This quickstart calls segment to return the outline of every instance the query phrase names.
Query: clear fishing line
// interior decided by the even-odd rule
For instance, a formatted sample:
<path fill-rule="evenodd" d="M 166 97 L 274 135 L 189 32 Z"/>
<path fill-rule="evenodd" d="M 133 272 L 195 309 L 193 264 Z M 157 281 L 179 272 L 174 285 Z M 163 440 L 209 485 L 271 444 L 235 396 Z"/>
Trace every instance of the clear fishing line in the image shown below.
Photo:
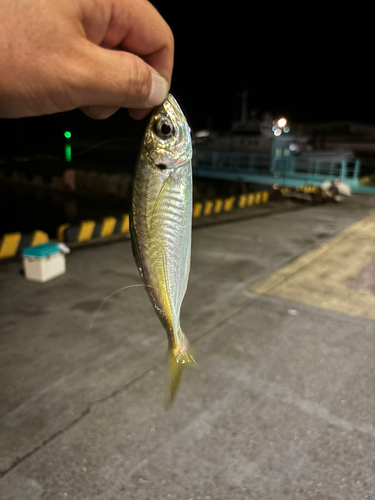
<path fill-rule="evenodd" d="M 95 321 L 98 315 L 106 302 L 115 295 L 120 292 L 127 289 L 138 287 L 145 287 L 152 288 L 152 286 L 151 285 L 141 284 L 134 284 L 136 285 L 131 285 L 123 287 L 111 293 L 104 298 L 94 313 L 88 329 L 85 346 L 84 348 L 84 352 L 86 352 L 88 344 L 89 336 L 92 330 Z"/>

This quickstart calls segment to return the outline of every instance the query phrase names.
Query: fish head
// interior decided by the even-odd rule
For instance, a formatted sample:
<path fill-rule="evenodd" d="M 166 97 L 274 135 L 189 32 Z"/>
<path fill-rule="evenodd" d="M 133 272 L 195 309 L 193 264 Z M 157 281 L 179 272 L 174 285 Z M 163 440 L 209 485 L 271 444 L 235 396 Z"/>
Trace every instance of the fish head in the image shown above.
<path fill-rule="evenodd" d="M 173 96 L 169 94 L 165 101 L 153 111 L 151 118 L 145 133 L 144 150 L 146 156 L 150 163 L 159 169 L 167 171 L 174 170 L 190 162 L 192 155 L 192 149 L 190 128 L 186 119 L 179 105 Z"/>

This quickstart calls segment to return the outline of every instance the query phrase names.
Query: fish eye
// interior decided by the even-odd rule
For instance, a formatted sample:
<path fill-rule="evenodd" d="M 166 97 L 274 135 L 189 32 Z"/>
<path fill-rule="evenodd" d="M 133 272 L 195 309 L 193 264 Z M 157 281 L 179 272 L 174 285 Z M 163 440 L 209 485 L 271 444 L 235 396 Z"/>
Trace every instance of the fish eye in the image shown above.
<path fill-rule="evenodd" d="M 163 123 L 160 128 L 162 134 L 165 135 L 169 135 L 171 132 L 171 128 L 167 123 Z"/>
<path fill-rule="evenodd" d="M 170 137 L 174 134 L 174 129 L 173 125 L 169 119 L 167 118 L 161 118 L 156 124 L 156 132 L 158 136 L 162 139 L 166 139 Z"/>

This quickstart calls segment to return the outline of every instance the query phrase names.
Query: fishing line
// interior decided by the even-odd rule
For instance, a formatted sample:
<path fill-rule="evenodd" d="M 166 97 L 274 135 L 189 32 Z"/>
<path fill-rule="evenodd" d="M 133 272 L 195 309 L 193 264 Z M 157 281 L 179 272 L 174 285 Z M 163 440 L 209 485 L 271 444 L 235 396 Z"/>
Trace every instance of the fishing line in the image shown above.
<path fill-rule="evenodd" d="M 95 321 L 98 315 L 106 302 L 115 295 L 120 292 L 127 289 L 138 287 L 147 287 L 152 288 L 152 286 L 151 285 L 139 284 L 134 284 L 136 285 L 131 285 L 123 287 L 111 293 L 104 298 L 96 310 L 93 316 L 87 333 L 84 351 L 86 353 L 88 345 L 88 342 L 89 336 L 91 332 Z"/>
<path fill-rule="evenodd" d="M 121 141 L 126 142 L 131 142 L 133 143 L 138 141 L 132 139 L 126 138 L 116 138 L 114 139 L 110 139 L 100 142 L 89 147 L 79 152 L 72 155 L 74 158 L 89 151 L 93 149 L 101 146 L 108 143 L 113 142 L 117 142 Z"/>
<path fill-rule="evenodd" d="M 76 153 L 72 154 L 72 158 L 74 158 L 87 152 L 91 150 L 92 149 L 99 147 L 107 143 L 114 142 L 118 142 L 122 141 L 123 142 L 134 143 L 139 142 L 135 139 L 127 138 L 113 138 L 111 139 L 105 140 L 93 145 L 86 148 Z M 36 156 L 38 156 L 45 159 L 52 160 L 62 160 L 62 157 L 53 155 L 45 154 L 40 154 Z"/>

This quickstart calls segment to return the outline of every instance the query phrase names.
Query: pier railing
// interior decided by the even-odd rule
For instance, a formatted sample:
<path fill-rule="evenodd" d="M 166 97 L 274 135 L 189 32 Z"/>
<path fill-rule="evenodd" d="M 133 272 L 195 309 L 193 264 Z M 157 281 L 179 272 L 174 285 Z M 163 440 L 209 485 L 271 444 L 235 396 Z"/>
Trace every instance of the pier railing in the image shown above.
<path fill-rule="evenodd" d="M 273 157 L 268 153 L 256 153 L 210 150 L 196 150 L 194 157 L 194 165 L 197 175 L 209 174 L 210 177 L 226 178 L 243 179 L 248 182 L 252 181 L 251 177 L 256 175 L 256 182 L 260 182 L 264 175 L 264 184 L 275 183 L 275 178 L 279 178 L 303 181 L 305 183 L 319 183 L 327 179 L 338 179 L 352 183 L 358 183 L 360 172 L 360 160 L 344 156 L 307 154 Z"/>
<path fill-rule="evenodd" d="M 267 153 L 228 152 L 224 151 L 198 150 L 194 154 L 194 166 L 199 167 L 203 167 L 213 169 L 227 169 L 235 171 L 248 170 L 252 170 L 258 173 L 261 172 L 269 173 L 271 155 Z"/>

